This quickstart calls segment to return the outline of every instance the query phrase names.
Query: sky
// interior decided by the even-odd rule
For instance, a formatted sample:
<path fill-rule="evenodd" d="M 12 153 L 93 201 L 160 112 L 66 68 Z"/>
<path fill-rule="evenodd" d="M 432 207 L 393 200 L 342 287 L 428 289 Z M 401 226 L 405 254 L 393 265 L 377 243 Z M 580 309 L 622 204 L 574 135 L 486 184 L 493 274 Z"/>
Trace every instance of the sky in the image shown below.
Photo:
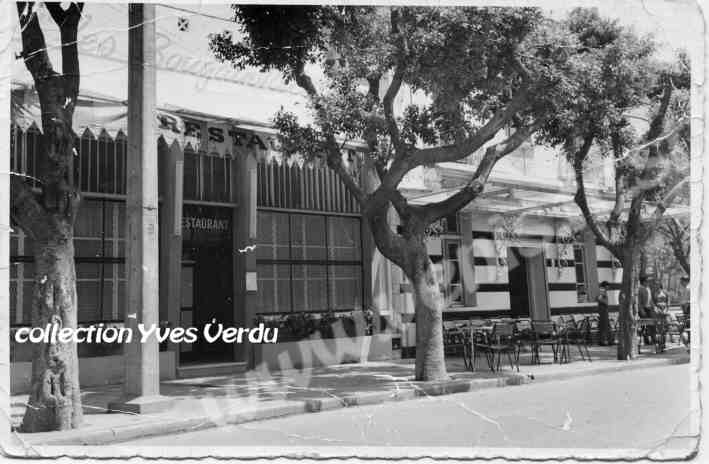
<path fill-rule="evenodd" d="M 158 7 L 157 31 L 158 104 L 168 104 L 206 113 L 247 120 L 269 120 L 284 102 L 284 90 L 298 91 L 292 86 L 287 88 L 276 73 L 264 74 L 256 70 L 238 71 L 225 64 L 217 62 L 208 48 L 207 33 L 226 30 L 239 31 L 231 19 L 233 14 L 228 3 L 185 3 L 169 2 Z M 106 4 L 91 2 L 85 7 L 78 43 L 82 52 L 82 89 L 112 96 L 121 100 L 127 99 L 127 5 L 118 3 Z M 677 47 L 690 49 L 700 44 L 703 38 L 703 23 L 698 6 L 693 0 L 586 0 L 582 3 L 555 1 L 536 2 L 553 18 L 563 18 L 573 6 L 597 6 L 601 14 L 618 18 L 622 23 L 633 27 L 640 33 L 654 33 L 659 41 L 664 43 L 661 54 L 669 58 Z M 53 62 L 58 62 L 59 47 L 54 46 L 59 39 L 54 26 L 45 22 L 45 31 Z M 13 65 L 13 78 L 32 82 L 22 62 L 18 59 Z M 308 113 L 304 102 L 299 101 L 296 95 L 290 94 L 290 109 L 304 116 Z M 498 6 L 534 5 L 529 1 L 494 0 Z M 189 19 L 188 30 L 181 30 L 179 26 L 180 17 Z M 253 86 L 273 91 L 252 92 Z M 19 52 L 19 40 L 15 40 L 15 47 Z"/>

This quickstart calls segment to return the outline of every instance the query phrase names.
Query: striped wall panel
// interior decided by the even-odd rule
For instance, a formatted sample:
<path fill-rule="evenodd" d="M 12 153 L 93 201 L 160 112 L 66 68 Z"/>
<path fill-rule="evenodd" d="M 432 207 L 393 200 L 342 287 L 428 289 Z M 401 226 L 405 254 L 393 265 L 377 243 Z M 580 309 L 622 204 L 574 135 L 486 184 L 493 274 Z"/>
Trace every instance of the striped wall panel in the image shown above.
<path fill-rule="evenodd" d="M 567 247 L 561 257 L 557 256 L 559 248 L 555 237 L 550 234 L 519 234 L 522 246 L 534 246 L 541 247 L 544 253 L 549 291 L 549 300 L 552 313 L 558 310 L 567 312 L 576 309 L 581 312 L 595 310 L 595 302 L 579 303 L 576 288 L 576 271 L 574 267 L 573 247 Z M 476 281 L 477 285 L 477 306 L 473 308 L 471 314 L 490 312 L 501 314 L 510 309 L 508 271 L 504 265 L 498 279 L 497 254 L 494 243 L 494 234 L 489 231 L 473 231 L 473 249 Z M 598 281 L 607 280 L 612 283 L 609 295 L 611 304 L 617 304 L 618 284 L 621 275 L 614 276 L 611 268 L 602 260 L 598 265 Z M 607 258 L 608 265 L 610 265 L 610 255 L 601 247 L 596 247 L 597 255 Z"/>

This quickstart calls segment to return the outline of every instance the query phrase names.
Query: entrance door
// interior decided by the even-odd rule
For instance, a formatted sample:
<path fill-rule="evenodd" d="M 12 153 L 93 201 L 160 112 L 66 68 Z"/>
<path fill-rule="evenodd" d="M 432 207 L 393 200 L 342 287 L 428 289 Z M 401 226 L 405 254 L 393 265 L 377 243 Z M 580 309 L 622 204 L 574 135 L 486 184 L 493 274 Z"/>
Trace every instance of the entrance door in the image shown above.
<path fill-rule="evenodd" d="M 220 322 L 224 329 L 232 327 L 234 323 L 233 312 L 233 286 L 232 279 L 233 269 L 232 254 L 229 249 L 215 246 L 205 246 L 198 249 L 195 254 L 194 275 L 195 296 L 193 321 L 199 332 L 199 338 L 193 349 L 199 361 L 233 361 L 233 345 L 218 341 L 210 343 L 206 341 L 203 335 L 204 325 L 211 324 L 210 333 L 213 337 L 217 332 Z"/>
<path fill-rule="evenodd" d="M 509 283 L 510 311 L 512 317 L 530 317 L 529 304 L 529 298 L 527 268 L 525 258 L 517 247 L 510 247 L 507 251 L 507 258 Z"/>
<path fill-rule="evenodd" d="M 546 268 L 543 250 L 534 248 L 527 248 L 528 252 L 525 255 L 527 274 L 530 305 L 530 316 L 532 320 L 537 320 L 546 321 L 551 319 L 548 297 L 548 289 L 546 275 Z"/>
<path fill-rule="evenodd" d="M 508 269 L 511 316 L 516 317 L 528 317 L 534 320 L 550 320 L 550 313 L 546 276 L 546 267 L 542 249 L 529 247 L 510 247 L 508 251 Z"/>
<path fill-rule="evenodd" d="M 234 299 L 232 233 L 232 209 L 210 206 L 184 205 L 183 210 L 183 291 L 191 296 L 191 300 L 183 298 L 183 326 L 196 328 L 198 332 L 197 341 L 189 346 L 181 347 L 180 362 L 230 362 L 234 360 L 234 345 L 217 340 L 211 343 L 207 342 L 204 336 L 205 325 L 212 325 L 209 332 L 211 336 L 217 335 L 219 323 L 223 329 L 234 327 Z"/>

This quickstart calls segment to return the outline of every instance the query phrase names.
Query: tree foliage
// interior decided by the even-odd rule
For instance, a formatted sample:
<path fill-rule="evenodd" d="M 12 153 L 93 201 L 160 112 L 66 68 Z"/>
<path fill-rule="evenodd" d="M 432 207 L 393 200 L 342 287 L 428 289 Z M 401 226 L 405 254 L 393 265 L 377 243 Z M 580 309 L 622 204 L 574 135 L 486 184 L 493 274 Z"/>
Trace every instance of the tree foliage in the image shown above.
<path fill-rule="evenodd" d="M 639 138 L 625 113 L 648 101 L 653 84 L 664 90 L 651 61 L 654 44 L 590 10 L 576 9 L 565 21 L 552 21 L 535 8 L 452 7 L 256 6 L 233 5 L 234 19 L 241 27 L 243 36 L 236 38 L 223 34 L 212 35 L 210 45 L 215 55 L 239 68 L 250 66 L 277 71 L 307 94 L 314 121 L 307 125 L 285 110 L 277 114 L 274 120 L 284 139 L 284 154 L 322 158 L 335 170 L 362 207 L 362 214 L 381 253 L 400 267 L 416 286 L 418 324 L 436 325 L 440 319 L 440 306 L 430 262 L 423 241 L 432 223 L 461 209 L 480 195 L 495 164 L 534 136 L 541 142 L 562 147 L 569 158 L 581 169 L 591 146 L 609 147 L 618 157 Z M 470 181 L 443 201 L 412 206 L 398 187 L 406 174 L 417 167 L 465 159 L 477 151 L 483 154 Z M 342 162 L 342 145 L 351 139 L 365 142 L 364 166 L 373 166 L 377 181 L 368 187 Z M 427 348 L 439 342 L 425 339 L 426 330 L 417 332 L 417 345 Z M 393 207 L 401 223 L 397 233 L 389 220 L 388 212 Z M 400 94 L 412 96 L 402 106 Z"/>

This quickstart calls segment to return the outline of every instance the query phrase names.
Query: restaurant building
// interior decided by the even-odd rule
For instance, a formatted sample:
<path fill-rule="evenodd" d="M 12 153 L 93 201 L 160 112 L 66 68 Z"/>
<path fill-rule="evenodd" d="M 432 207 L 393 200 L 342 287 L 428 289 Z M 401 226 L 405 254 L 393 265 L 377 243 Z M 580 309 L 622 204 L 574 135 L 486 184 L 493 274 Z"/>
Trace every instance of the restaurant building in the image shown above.
<path fill-rule="evenodd" d="M 249 327 L 257 319 L 296 313 L 348 313 L 370 309 L 387 323 L 374 325 L 387 335 L 380 357 L 396 356 L 401 348 L 412 347 L 413 298 L 410 286 L 400 269 L 381 256 L 362 222 L 358 204 L 335 173 L 321 163 L 282 157 L 271 117 L 282 105 L 305 116 L 303 95 L 271 76 L 224 69 L 208 57 L 206 34 L 224 28 L 226 23 L 202 14 L 189 14 L 166 5 L 157 7 L 159 40 L 164 40 L 158 64 L 158 109 L 155 119 L 159 174 L 160 322 L 166 326 L 200 327 L 214 319 L 228 325 Z M 443 223 L 443 231 L 427 241 L 432 260 L 439 265 L 447 302 L 446 321 L 501 316 L 547 319 L 560 314 L 594 313 L 599 281 L 612 281 L 611 304 L 617 304 L 617 284 L 621 278 L 619 266 L 579 223 L 570 168 L 553 151 L 527 145 L 498 163 L 482 197 Z M 85 11 L 88 24 L 81 32 L 82 93 L 75 112 L 76 154 L 73 169 L 83 200 L 75 227 L 79 324 L 122 325 L 126 312 L 126 164 L 127 134 L 125 94 L 125 34 L 113 33 L 111 54 L 101 50 L 102 32 L 113 17 L 126 17 L 124 4 L 88 4 Z M 248 345 L 199 343 L 161 346 L 160 369 L 162 378 L 233 372 L 251 367 L 256 360 Z M 13 71 L 11 169 L 33 177 L 41 148 L 38 101 L 20 60 Z M 412 171 L 401 187 L 413 204 L 442 200 L 471 176 L 479 153 L 468 160 Z M 12 328 L 28 326 L 34 278 L 31 241 L 16 227 L 11 237 L 10 316 Z M 121 345 L 79 344 L 82 386 L 120 382 L 123 374 Z M 28 389 L 31 357 L 29 346 L 11 343 L 13 393 Z M 594 208 L 610 210 L 612 170 L 600 162 L 595 167 Z M 360 169 L 356 143 L 343 148 L 343 159 L 354 172 Z M 212 66 L 186 65 L 187 51 Z M 400 107 L 411 102 L 403 91 L 396 103 Z M 461 272 L 462 266 L 470 266 L 473 273 Z"/>

